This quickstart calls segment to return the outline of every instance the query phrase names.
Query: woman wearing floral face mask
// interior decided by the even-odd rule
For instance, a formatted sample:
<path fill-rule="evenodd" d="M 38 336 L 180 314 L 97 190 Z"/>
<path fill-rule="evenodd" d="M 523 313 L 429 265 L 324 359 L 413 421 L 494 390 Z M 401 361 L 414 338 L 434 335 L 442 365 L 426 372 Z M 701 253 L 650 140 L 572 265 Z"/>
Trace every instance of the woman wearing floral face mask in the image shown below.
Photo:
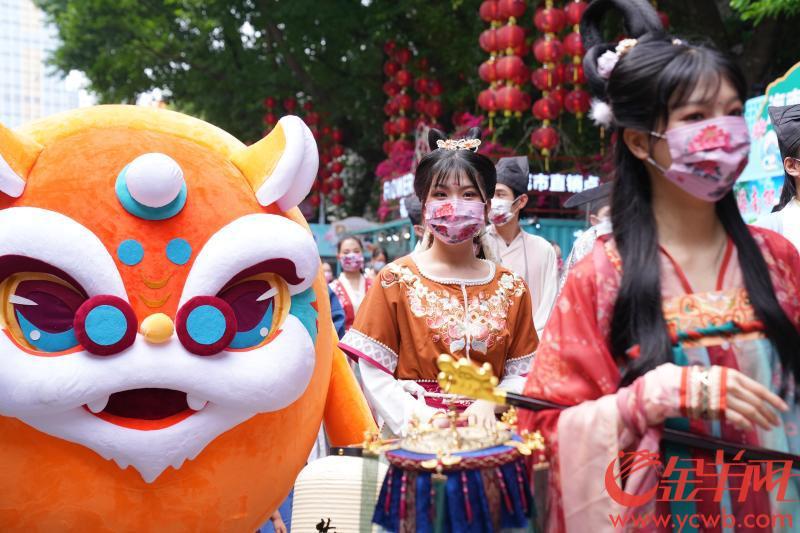
<path fill-rule="evenodd" d="M 354 324 L 341 343 L 342 349 L 358 359 L 367 398 L 384 421 L 387 433 L 400 434 L 413 416 L 426 421 L 443 406 L 445 397 L 438 388 L 436 359 L 443 353 L 459 358 L 468 358 L 479 364 L 489 362 L 503 386 L 511 390 L 519 390 L 529 369 L 538 340 L 532 321 L 530 296 L 523 279 L 487 258 L 485 231 L 489 207 L 487 202 L 494 194 L 496 175 L 492 161 L 476 152 L 480 130 L 472 131 L 469 139 L 446 140 L 440 131 L 433 130 L 428 138 L 433 151 L 420 161 L 415 174 L 415 191 L 422 204 L 426 229 L 421 250 L 392 262 L 383 269 L 363 304 Z M 489 403 L 464 401 L 459 404 L 480 423 L 492 421 L 495 408 Z"/>
<path fill-rule="evenodd" d="M 362 242 L 356 237 L 344 237 L 338 244 L 338 258 L 342 271 L 339 277 L 329 285 L 339 300 L 345 313 L 345 330 L 350 329 L 364 297 L 371 285 L 371 280 L 364 275 L 364 259 Z"/>
<path fill-rule="evenodd" d="M 612 234 L 599 237 L 592 251 L 571 270 L 547 327 L 525 390 L 526 395 L 564 405 L 566 409 L 520 413 L 520 427 L 539 430 L 545 438 L 550 468 L 548 532 L 583 531 L 589 523 L 595 531 L 618 531 L 607 517 L 658 514 L 681 524 L 698 511 L 707 517 L 782 512 L 797 516 L 797 503 L 776 502 L 777 491 L 747 491 L 720 471 L 744 469 L 745 461 L 725 467 L 714 453 L 661 441 L 664 427 L 689 431 L 702 440 L 716 438 L 797 454 L 800 417 L 795 391 L 800 373 L 800 256 L 787 240 L 771 231 L 745 226 L 731 190 L 747 159 L 748 139 L 742 110 L 747 84 L 734 61 L 707 45 L 696 45 L 665 35 L 658 15 L 647 0 L 594 0 L 583 15 L 581 31 L 587 51 L 583 67 L 593 93 L 605 103 L 594 105 L 594 115 L 616 130 L 615 179 L 611 202 Z M 691 470 L 692 483 L 703 478 L 716 490 L 695 490 L 688 499 L 671 491 L 656 465 L 633 461 L 658 456 L 660 465 L 676 465 L 673 481 Z M 603 42 L 604 16 L 615 9 L 622 13 L 629 38 L 617 44 Z"/>

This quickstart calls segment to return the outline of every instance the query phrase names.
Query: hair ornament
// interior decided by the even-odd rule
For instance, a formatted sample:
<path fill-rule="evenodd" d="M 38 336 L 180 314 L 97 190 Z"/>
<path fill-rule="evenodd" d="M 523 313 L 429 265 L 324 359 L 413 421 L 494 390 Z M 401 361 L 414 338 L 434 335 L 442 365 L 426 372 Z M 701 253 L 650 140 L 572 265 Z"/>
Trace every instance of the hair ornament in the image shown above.
<path fill-rule="evenodd" d="M 620 41 L 616 46 L 614 50 L 608 50 L 601 55 L 598 59 L 598 73 L 603 79 L 608 79 L 620 58 L 626 54 L 638 43 L 637 39 L 628 38 Z"/>
<path fill-rule="evenodd" d="M 471 139 L 457 139 L 437 140 L 437 148 L 448 150 L 469 150 L 477 152 L 478 148 L 481 144 L 481 140 L 476 138 Z"/>
<path fill-rule="evenodd" d="M 596 98 L 592 99 L 589 117 L 598 127 L 610 128 L 612 126 L 614 118 L 611 106 L 605 101 Z"/>

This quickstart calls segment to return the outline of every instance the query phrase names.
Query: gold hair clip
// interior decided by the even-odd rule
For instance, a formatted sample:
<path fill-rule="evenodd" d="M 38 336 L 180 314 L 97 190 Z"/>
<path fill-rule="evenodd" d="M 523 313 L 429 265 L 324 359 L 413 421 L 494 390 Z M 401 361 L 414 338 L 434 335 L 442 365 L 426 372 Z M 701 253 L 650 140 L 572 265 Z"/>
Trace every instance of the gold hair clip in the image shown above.
<path fill-rule="evenodd" d="M 448 150 L 468 150 L 477 151 L 477 150 L 481 143 L 481 139 L 448 139 L 446 140 L 437 140 L 437 148 Z"/>
<path fill-rule="evenodd" d="M 619 42 L 616 47 L 615 50 L 616 53 L 620 58 L 630 51 L 631 49 L 635 47 L 639 40 L 631 38 L 627 38 L 629 39 L 624 39 Z"/>

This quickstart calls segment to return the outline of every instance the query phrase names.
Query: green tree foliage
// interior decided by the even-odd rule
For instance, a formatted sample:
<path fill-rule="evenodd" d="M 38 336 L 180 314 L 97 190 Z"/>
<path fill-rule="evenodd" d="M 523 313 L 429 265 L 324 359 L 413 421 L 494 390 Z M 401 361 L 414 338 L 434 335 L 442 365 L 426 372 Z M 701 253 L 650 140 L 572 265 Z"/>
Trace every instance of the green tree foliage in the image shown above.
<path fill-rule="evenodd" d="M 756 22 L 760 22 L 766 18 L 776 18 L 782 16 L 793 16 L 800 13 L 800 0 L 731 0 L 731 7 L 739 13 L 743 20 L 752 20 Z"/>
<path fill-rule="evenodd" d="M 445 126 L 450 129 L 449 113 L 466 110 L 476 113 L 475 97 L 484 86 L 476 71 L 487 55 L 478 47 L 478 36 L 487 26 L 478 16 L 478 0 L 34 0 L 58 29 L 62 43 L 50 60 L 63 73 L 75 69 L 85 72 L 101 102 L 133 102 L 139 94 L 156 88 L 164 90 L 172 107 L 201 117 L 250 142 L 263 136 L 264 97 L 311 99 L 327 123 L 338 125 L 345 133 L 344 144 L 365 158 L 365 173 L 348 201 L 351 213 L 359 215 L 378 189 L 371 171 L 385 157 L 381 150 L 383 136 L 383 44 L 390 38 L 428 59 L 432 75 L 444 83 Z M 659 7 L 668 13 L 677 34 L 709 38 L 734 53 L 744 67 L 755 93 L 800 58 L 800 47 L 791 33 L 798 21 L 766 19 L 758 26 L 739 17 L 759 19 L 757 13 L 773 16 L 775 6 L 783 6 L 781 14 L 794 14 L 798 0 L 732 0 L 736 13 L 727 0 L 661 0 Z M 563 118 L 560 156 L 591 156 L 600 152 L 597 132 L 585 119 L 580 132 L 575 118 Z M 528 149 L 528 136 L 537 123 L 528 112 L 520 121 L 499 121 L 497 138 L 521 154 Z M 531 29 L 531 7 L 520 22 Z"/>

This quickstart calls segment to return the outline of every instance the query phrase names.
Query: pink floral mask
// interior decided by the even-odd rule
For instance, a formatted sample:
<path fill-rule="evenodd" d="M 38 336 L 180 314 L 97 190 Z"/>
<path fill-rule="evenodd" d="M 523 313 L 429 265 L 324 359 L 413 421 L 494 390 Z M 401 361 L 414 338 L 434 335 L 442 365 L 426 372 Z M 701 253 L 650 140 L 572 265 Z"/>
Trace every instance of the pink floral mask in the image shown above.
<path fill-rule="evenodd" d="M 655 136 L 667 140 L 672 160 L 670 168 L 664 168 L 651 157 L 647 160 L 661 171 L 667 178 L 688 193 L 702 200 L 714 202 L 720 199 L 729 192 L 746 165 L 748 157 L 750 143 L 745 118 L 738 116 L 725 116 L 705 120 L 697 123 L 668 130 L 665 134 L 650 132 Z"/>
<path fill-rule="evenodd" d="M 349 253 L 341 256 L 340 261 L 342 268 L 345 272 L 353 272 L 362 270 L 364 265 L 364 256 L 360 253 Z"/>
<path fill-rule="evenodd" d="M 451 244 L 457 244 L 475 238 L 484 228 L 486 223 L 485 206 L 484 202 L 459 200 L 441 200 L 428 202 L 425 207 L 426 223 L 435 236 L 444 243 Z"/>

